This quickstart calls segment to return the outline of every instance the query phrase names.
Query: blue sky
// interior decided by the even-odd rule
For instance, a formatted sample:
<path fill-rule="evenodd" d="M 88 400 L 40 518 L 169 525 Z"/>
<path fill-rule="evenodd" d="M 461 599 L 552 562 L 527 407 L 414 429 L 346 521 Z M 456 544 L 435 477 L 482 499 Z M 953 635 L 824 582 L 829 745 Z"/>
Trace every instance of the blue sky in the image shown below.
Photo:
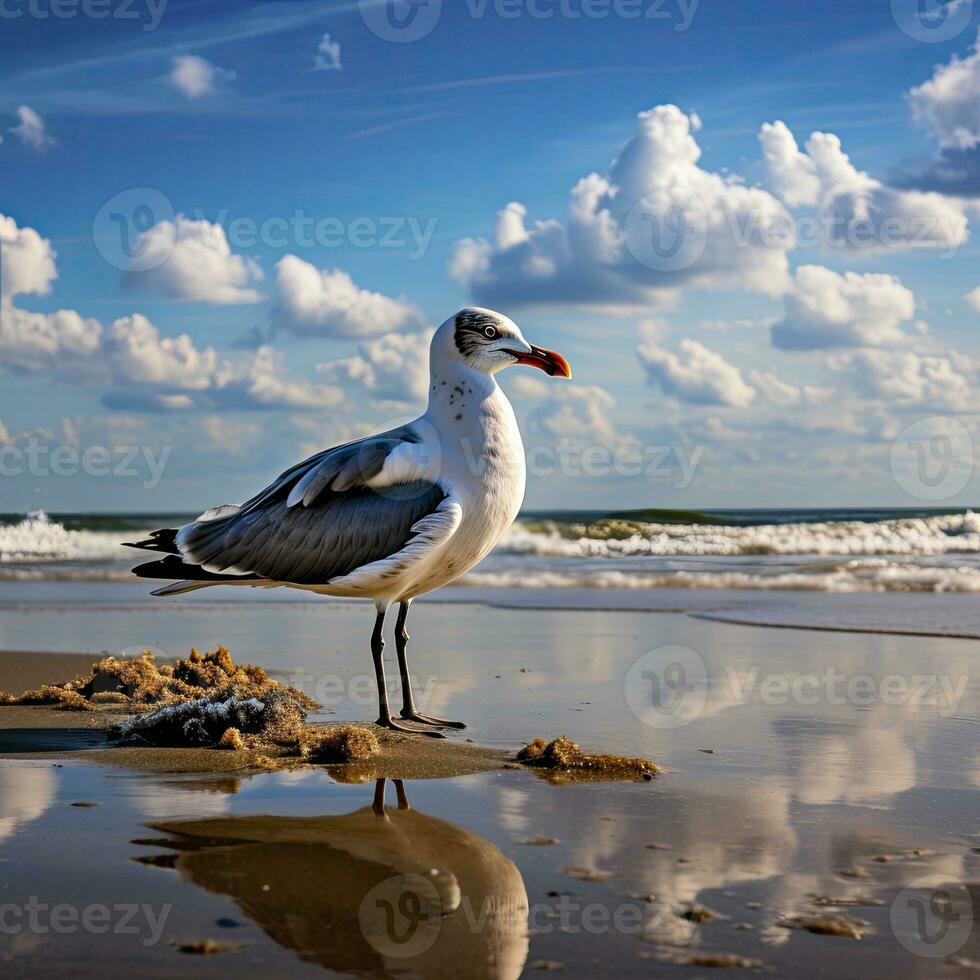
<path fill-rule="evenodd" d="M 511 315 L 533 341 L 566 352 L 576 372 L 571 385 L 548 385 L 512 369 L 501 380 L 516 402 L 528 445 L 537 450 L 527 504 L 539 508 L 909 505 L 975 503 L 971 440 L 978 414 L 980 288 L 976 243 L 980 181 L 980 16 L 969 1 L 818 5 L 677 0 L 431 0 L 411 12 L 404 3 L 185 3 L 174 0 L 2 0 L 0 11 L 0 233 L 5 258 L 0 330 L 0 510 L 186 510 L 244 497 L 299 456 L 418 412 L 424 387 L 417 380 L 428 329 L 472 301 Z M 680 220 L 693 250 L 664 258 L 642 236 Z M 93 446 L 121 461 L 130 445 L 141 450 L 136 469 L 80 462 Z M 955 473 L 936 490 L 912 444 Z M 387 40 L 399 23 L 422 37 Z M 48 454 L 63 448 L 58 476 Z"/>

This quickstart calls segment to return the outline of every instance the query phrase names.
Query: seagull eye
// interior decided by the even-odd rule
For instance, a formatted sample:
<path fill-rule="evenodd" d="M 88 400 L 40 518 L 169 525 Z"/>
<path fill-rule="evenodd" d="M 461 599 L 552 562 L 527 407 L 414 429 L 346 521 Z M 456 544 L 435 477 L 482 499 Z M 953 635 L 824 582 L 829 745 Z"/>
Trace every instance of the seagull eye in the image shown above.
<path fill-rule="evenodd" d="M 492 326 L 486 326 L 483 331 L 485 335 L 488 339 L 492 339 L 496 338 L 498 332 L 496 328 Z"/>

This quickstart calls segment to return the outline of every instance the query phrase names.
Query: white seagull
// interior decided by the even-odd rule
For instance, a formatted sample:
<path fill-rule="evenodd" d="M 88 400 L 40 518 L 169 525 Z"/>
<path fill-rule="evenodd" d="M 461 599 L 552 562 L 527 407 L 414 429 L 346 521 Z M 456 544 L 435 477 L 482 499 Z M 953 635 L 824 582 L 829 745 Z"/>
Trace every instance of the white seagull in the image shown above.
<path fill-rule="evenodd" d="M 130 547 L 166 553 L 166 557 L 134 568 L 137 577 L 178 580 L 152 594 L 166 597 L 214 585 L 283 586 L 334 596 L 373 599 L 377 612 L 371 643 L 379 696 L 379 725 L 394 730 L 440 736 L 440 732 L 404 726 L 390 716 L 385 682 L 383 624 L 390 605 L 399 603 L 395 635 L 403 698 L 401 719 L 436 728 L 466 726 L 425 715 L 415 707 L 408 666 L 406 619 L 412 599 L 451 583 L 481 561 L 499 541 L 518 514 L 524 497 L 526 478 L 524 450 L 513 408 L 494 378 L 498 371 L 513 364 L 530 364 L 552 376 L 571 377 L 568 361 L 560 354 L 528 343 L 515 323 L 497 312 L 469 307 L 444 322 L 431 340 L 429 402 L 425 413 L 409 424 L 318 453 L 281 474 L 271 485 L 243 504 L 215 507 L 180 529 L 162 529 Z"/>

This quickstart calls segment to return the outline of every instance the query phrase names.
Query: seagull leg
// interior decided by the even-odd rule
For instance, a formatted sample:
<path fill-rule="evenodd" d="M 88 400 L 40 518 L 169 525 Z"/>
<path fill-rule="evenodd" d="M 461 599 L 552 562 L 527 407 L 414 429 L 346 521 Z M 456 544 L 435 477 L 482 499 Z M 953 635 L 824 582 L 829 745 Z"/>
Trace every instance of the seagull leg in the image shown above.
<path fill-rule="evenodd" d="M 379 717 L 375 724 L 381 727 L 394 731 L 439 738 L 445 738 L 440 732 L 425 731 L 401 725 L 391 718 L 388 702 L 383 655 L 385 645 L 382 632 L 386 613 L 386 609 L 379 605 L 374 630 L 372 634 L 371 645 L 377 681 L 379 704 Z"/>
<path fill-rule="evenodd" d="M 376 784 L 375 793 L 372 805 L 372 809 L 377 816 L 387 818 L 385 807 L 385 796 L 386 778 L 381 778 L 376 780 Z"/>
<path fill-rule="evenodd" d="M 399 811 L 400 810 L 407 810 L 411 809 L 404 786 L 404 782 L 400 779 L 393 780 L 395 785 Z"/>
<path fill-rule="evenodd" d="M 463 729 L 467 726 L 462 722 L 446 720 L 419 713 L 415 705 L 407 657 L 407 648 L 409 637 L 405 624 L 411 601 L 410 599 L 400 603 L 395 632 L 396 649 L 400 671 L 403 696 L 403 706 L 399 716 L 403 719 L 434 726 Z"/>

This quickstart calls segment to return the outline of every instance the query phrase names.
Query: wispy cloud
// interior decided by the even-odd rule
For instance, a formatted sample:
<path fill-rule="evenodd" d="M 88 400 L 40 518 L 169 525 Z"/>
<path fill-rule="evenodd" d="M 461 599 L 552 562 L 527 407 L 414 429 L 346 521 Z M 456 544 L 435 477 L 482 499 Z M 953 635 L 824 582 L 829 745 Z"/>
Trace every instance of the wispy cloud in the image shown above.
<path fill-rule="evenodd" d="M 549 71 L 522 73 L 512 73 L 457 79 L 449 81 L 424 84 L 406 87 L 403 91 L 417 93 L 445 91 L 457 89 L 474 88 L 490 86 L 522 84 L 533 82 L 601 74 L 633 72 L 651 73 L 660 69 L 632 68 L 613 66 L 599 66 L 579 69 L 562 69 Z"/>
<path fill-rule="evenodd" d="M 11 109 L 28 100 L 42 106 L 70 107 L 88 113 L 144 112 L 164 108 L 167 102 L 136 86 L 132 92 L 115 84 L 112 89 L 104 88 L 104 69 L 112 69 L 113 79 L 122 77 L 121 69 L 128 65 L 136 74 L 142 69 L 147 80 L 159 75 L 160 68 L 171 64 L 174 57 L 186 55 L 189 49 L 200 52 L 235 43 L 299 30 L 313 23 L 357 9 L 356 1 L 329 5 L 305 1 L 267 4 L 204 26 L 198 22 L 187 28 L 170 28 L 173 18 L 166 19 L 154 36 L 160 41 L 135 45 L 128 39 L 105 45 L 95 52 L 74 60 L 46 64 L 5 77 L 0 72 L 0 109 Z"/>
<path fill-rule="evenodd" d="M 440 111 L 405 118 L 384 123 L 362 129 L 349 134 L 348 139 L 352 140 L 372 137 L 393 130 L 424 123 L 451 116 L 451 113 Z"/>

